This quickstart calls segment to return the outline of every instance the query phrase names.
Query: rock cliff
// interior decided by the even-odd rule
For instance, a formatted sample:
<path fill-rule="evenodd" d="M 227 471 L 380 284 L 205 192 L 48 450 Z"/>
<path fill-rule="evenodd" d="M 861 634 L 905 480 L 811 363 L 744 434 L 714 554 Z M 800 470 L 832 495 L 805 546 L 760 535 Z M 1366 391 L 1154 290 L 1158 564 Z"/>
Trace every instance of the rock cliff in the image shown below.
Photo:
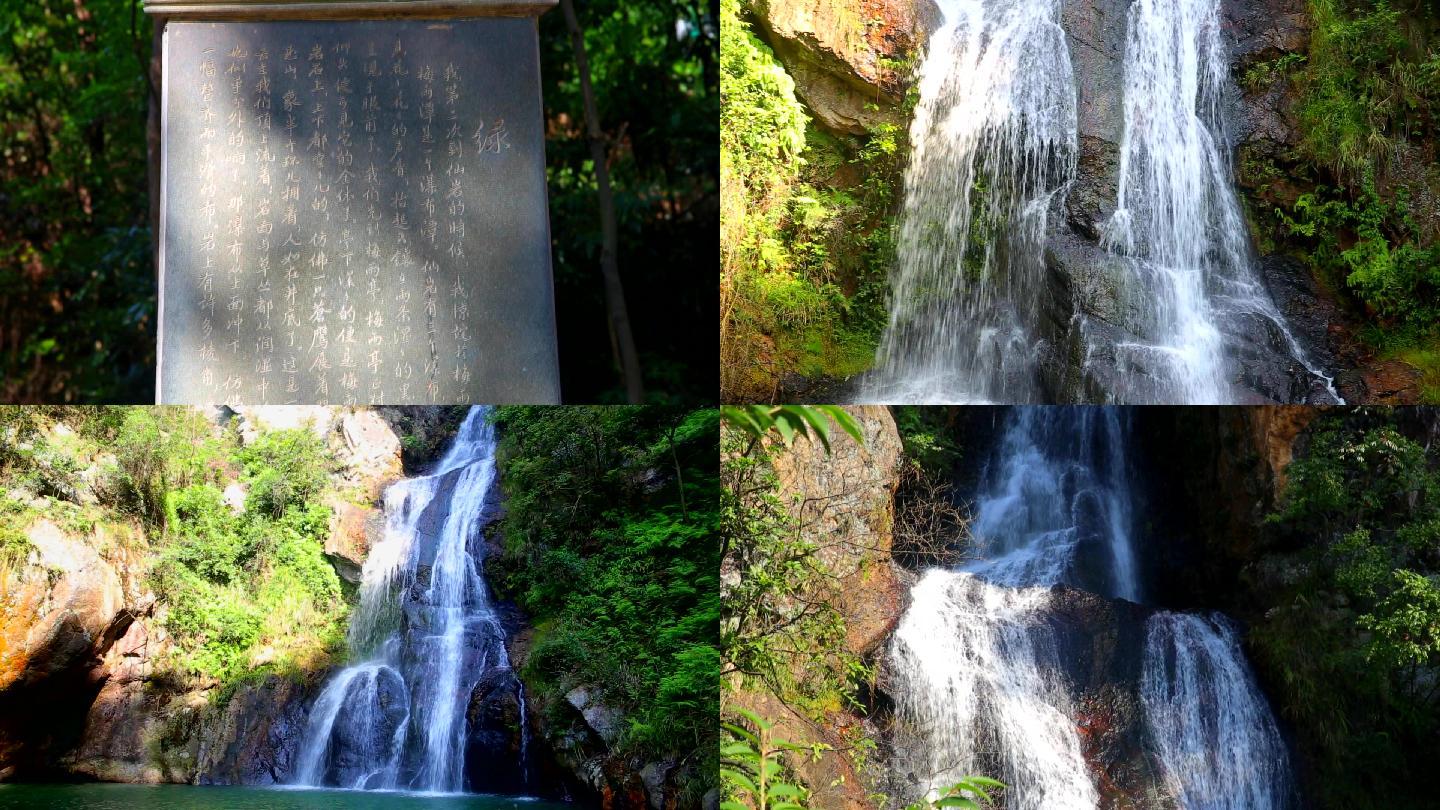
<path fill-rule="evenodd" d="M 120 516 L 69 531 L 48 518 L 36 521 L 26 532 L 31 550 L 23 565 L 7 579 L 0 617 L 0 778 L 80 778 L 141 783 L 272 784 L 286 781 L 303 730 L 306 710 L 322 671 L 295 678 L 270 675 L 220 696 L 213 682 L 177 678 L 160 664 L 174 648 L 163 623 L 168 606 L 143 587 L 151 560 L 142 528 Z M 247 445 L 265 431 L 308 426 L 327 443 L 337 462 L 331 488 L 346 495 L 332 498 L 333 518 L 325 552 L 341 577 L 356 582 L 360 566 L 383 525 L 378 498 L 385 485 L 403 475 L 401 440 L 386 417 L 372 409 L 320 408 L 226 409 L 203 410 L 216 438 L 231 430 Z M 67 515 L 65 498 L 46 498 L 18 491 L 8 495 L 31 499 L 34 508 Z M 226 500 L 233 509 L 242 509 L 247 487 L 237 481 L 226 486 Z M 94 492 L 61 493 L 76 503 L 96 503 Z M 442 416 L 411 411 L 405 419 L 443 423 Z M 62 421 L 50 427 L 52 438 L 74 435 Z M 81 474 L 85 486 L 99 486 L 99 475 Z"/>
<path fill-rule="evenodd" d="M 847 407 L 862 428 L 865 441 L 863 446 L 844 436 L 832 437 L 829 455 L 820 445 L 802 440 L 773 456 L 772 466 L 802 538 L 814 544 L 831 580 L 823 592 L 810 595 L 836 607 L 845 623 L 844 649 L 860 657 L 872 657 L 893 629 L 906 606 L 905 571 L 891 560 L 894 493 L 899 481 L 902 447 L 889 409 L 879 406 Z M 868 736 L 873 732 L 864 717 L 844 709 L 826 713 L 823 724 L 805 715 L 774 693 L 753 685 L 724 693 L 727 706 L 747 709 L 775 722 L 775 738 L 807 743 L 827 743 L 839 751 L 848 750 L 847 735 L 859 731 Z M 812 806 L 852 810 L 875 807 L 871 789 L 875 773 L 861 772 L 848 754 L 828 752 L 815 757 L 794 757 L 789 763 L 812 791 Z M 739 575 L 722 569 L 722 583 Z"/>
<path fill-rule="evenodd" d="M 756 0 L 752 8 L 761 30 L 795 82 L 797 92 L 819 123 L 835 133 L 864 134 L 881 122 L 906 124 L 899 106 L 910 78 L 906 72 L 910 58 L 941 19 L 933 0 Z"/>

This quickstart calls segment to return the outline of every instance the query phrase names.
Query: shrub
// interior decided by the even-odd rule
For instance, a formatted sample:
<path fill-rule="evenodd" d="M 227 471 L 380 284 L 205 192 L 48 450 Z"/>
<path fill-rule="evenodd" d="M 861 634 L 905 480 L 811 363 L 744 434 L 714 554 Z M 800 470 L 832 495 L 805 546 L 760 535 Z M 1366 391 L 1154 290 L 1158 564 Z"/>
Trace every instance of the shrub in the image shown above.
<path fill-rule="evenodd" d="M 250 487 L 246 509 L 278 518 L 291 506 L 302 506 L 317 495 L 326 485 L 333 466 L 333 460 L 323 441 L 308 428 L 266 432 L 237 453 L 236 458 L 243 466 L 243 479 Z"/>

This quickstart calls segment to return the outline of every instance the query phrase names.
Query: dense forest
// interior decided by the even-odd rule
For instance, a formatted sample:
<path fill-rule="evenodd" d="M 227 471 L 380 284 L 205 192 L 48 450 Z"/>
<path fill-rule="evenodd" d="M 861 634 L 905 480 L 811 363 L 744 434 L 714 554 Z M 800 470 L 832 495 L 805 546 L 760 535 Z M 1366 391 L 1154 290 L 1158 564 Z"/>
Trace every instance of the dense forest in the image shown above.
<path fill-rule="evenodd" d="M 1111 514 L 1136 550 L 1136 568 L 1154 584 L 1139 600 L 1096 598 L 1095 568 L 1072 568 L 1055 587 L 1028 591 L 1055 607 L 1047 622 L 1022 624 L 1061 652 L 1058 665 L 1044 677 L 1050 689 L 1075 689 L 1083 760 L 1100 792 L 1083 805 L 1115 808 L 1150 790 L 1174 791 L 1178 784 L 1256 799 L 1249 779 L 1264 769 L 1245 759 L 1228 780 L 1208 781 L 1201 767 L 1173 781 L 1146 776 L 1166 752 L 1140 753 L 1159 732 L 1136 727 L 1136 705 L 1121 697 L 1138 674 L 1148 626 L 1184 612 L 1213 617 L 1236 634 L 1232 651 L 1249 659 L 1256 688 L 1277 718 L 1270 734 L 1291 774 L 1276 780 L 1275 806 L 1334 807 L 1433 806 L 1424 769 L 1434 759 L 1440 708 L 1434 677 L 1440 666 L 1440 537 L 1436 532 L 1437 418 L 1433 408 L 1308 408 L 1030 409 L 1036 421 L 1111 420 L 1095 435 L 1124 453 L 1125 467 L 1110 470 L 1128 489 L 1125 511 Z M 912 770 L 911 717 L 905 713 L 904 657 L 897 654 L 909 612 L 921 610 L 932 578 L 983 569 L 988 535 L 1004 529 L 984 483 L 1010 448 L 1023 447 L 1026 501 L 1040 537 L 1046 536 L 1042 458 L 1014 437 L 1015 413 L 1006 408 L 852 407 L 835 424 L 820 410 L 733 407 L 723 437 L 722 714 L 728 734 L 722 773 L 728 797 L 754 806 L 760 761 L 769 762 L 773 798 L 807 807 L 890 807 L 924 771 Z M 953 795 L 1010 807 L 1005 760 L 986 752 L 984 775 L 953 787 Z M 937 668 L 984 667 L 971 689 L 998 682 L 1026 688 L 980 646 L 969 661 Z M 979 750 L 991 753 L 1005 733 L 971 715 Z M 963 637 L 1005 604 L 993 600 L 951 629 Z M 1219 729 L 1246 723 L 1244 710 L 1232 706 Z M 1068 426 L 1055 446 L 1084 441 Z M 1006 637 L 1016 656 L 1027 647 L 1020 636 Z M 1038 735 L 1038 715 L 1016 721 Z M 1232 727 L 1231 745 L 1255 744 Z M 1018 693 L 1008 693 L 1012 712 L 1024 711 Z M 1185 656 L 1208 655 L 1194 638 Z M 933 625 L 922 638 L 927 645 L 939 642 Z M 1089 473 L 1066 464 L 1072 478 Z"/>
<path fill-rule="evenodd" d="M 250 409 L 98 406 L 6 406 L 0 412 L 0 781 L 89 778 L 105 781 L 252 784 L 292 783 L 308 710 L 323 684 L 358 654 L 350 624 L 363 594 L 361 567 L 398 517 L 382 512 L 384 488 L 404 475 L 426 475 L 445 452 L 469 408 Z M 623 807 L 639 807 L 650 792 L 695 807 L 715 785 L 718 584 L 717 411 L 654 406 L 516 407 L 490 411 L 497 432 L 496 487 L 485 536 L 476 531 L 486 579 L 506 615 L 510 654 L 530 708 L 528 732 L 524 706 L 470 702 L 471 722 L 529 744 L 544 797 L 611 798 Z M 600 711 L 593 730 L 574 704 L 574 694 L 587 694 L 586 711 Z M 36 715 L 37 701 L 55 709 Z"/>
<path fill-rule="evenodd" d="M 1440 9 L 1426 0 L 1263 0 L 1219 4 L 1230 90 L 1219 102 L 1226 121 L 1216 131 L 1230 141 L 1231 174 L 1260 281 L 1326 366 L 1346 400 L 1440 401 L 1440 219 L 1435 130 L 1440 109 Z M 934 2 L 840 3 L 806 16 L 813 3 L 724 0 L 722 7 L 721 195 L 722 385 L 726 401 L 823 401 L 849 396 L 845 383 L 875 365 L 893 302 L 905 184 L 910 176 L 920 65 L 941 12 Z M 1116 320 L 1097 300 L 1108 301 L 1114 290 L 1092 279 L 1107 272 L 1104 256 L 1077 259 L 1065 228 L 1098 243 L 1102 218 L 1115 194 L 1120 121 L 1108 117 L 1122 94 L 1118 65 L 1125 56 L 1125 3 L 1083 2 L 1064 16 L 1079 94 L 1078 170 L 1073 167 L 1063 226 L 1051 221 L 1039 276 L 1022 275 L 1047 318 L 1071 317 L 1069 295 L 1077 298 L 1074 315 Z M 993 241 L 1013 212 L 990 210 L 996 178 L 982 177 L 969 192 L 976 205 L 955 262 L 973 284 L 994 252 L 1003 265 L 1006 249 Z M 941 292 L 922 282 L 918 309 Z"/>
<path fill-rule="evenodd" d="M 644 762 L 661 756 L 678 757 L 688 780 L 685 802 L 695 807 L 715 785 L 718 586 L 717 411 L 619 407 L 556 409 L 513 405 L 496 410 L 496 420 L 503 436 L 500 463 L 508 502 L 498 529 L 503 537 L 503 555 L 488 566 L 498 592 L 516 600 L 538 628 L 531 660 L 532 688 L 554 690 L 557 698 L 576 683 L 602 684 L 603 693 L 630 718 L 620 746 Z"/>
<path fill-rule="evenodd" d="M 137 0 L 85 0 L 81 2 L 6 0 L 0 13 L 0 319 L 0 398 L 13 402 L 153 402 L 156 291 L 147 176 L 146 120 L 157 90 L 149 84 L 152 26 Z M 693 326 L 708 321 L 716 306 L 708 282 L 691 270 L 697 246 L 714 242 L 716 230 L 717 19 L 715 10 L 702 0 L 623 2 L 589 2 L 578 8 L 616 210 L 619 266 L 649 400 L 703 402 L 713 396 L 713 378 L 692 358 L 713 356 L 714 336 Z M 543 91 L 547 120 L 547 170 L 563 393 L 569 401 L 624 401 L 626 394 L 610 330 L 600 271 L 603 234 L 575 51 L 563 14 L 557 9 L 540 20 Z"/>

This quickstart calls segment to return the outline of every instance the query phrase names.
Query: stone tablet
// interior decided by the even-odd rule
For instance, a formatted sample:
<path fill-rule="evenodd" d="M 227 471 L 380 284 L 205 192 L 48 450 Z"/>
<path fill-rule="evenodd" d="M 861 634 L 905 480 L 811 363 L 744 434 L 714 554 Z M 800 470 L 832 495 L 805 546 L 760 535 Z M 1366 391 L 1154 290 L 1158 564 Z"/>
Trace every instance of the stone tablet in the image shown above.
<path fill-rule="evenodd" d="M 159 401 L 165 403 L 552 403 L 559 400 L 546 200 L 536 24 L 534 18 L 496 17 L 477 19 L 271 20 L 169 21 L 163 34 Z"/>

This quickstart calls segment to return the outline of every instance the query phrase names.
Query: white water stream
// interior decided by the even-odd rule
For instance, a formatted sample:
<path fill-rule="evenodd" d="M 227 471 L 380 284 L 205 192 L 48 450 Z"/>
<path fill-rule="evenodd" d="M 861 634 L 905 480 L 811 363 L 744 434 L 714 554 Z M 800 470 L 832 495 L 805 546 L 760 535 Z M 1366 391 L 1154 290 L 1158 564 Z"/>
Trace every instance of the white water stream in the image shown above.
<path fill-rule="evenodd" d="M 383 540 L 372 549 L 364 565 L 360 602 L 351 624 L 349 641 L 355 663 L 330 678 L 312 709 L 296 766 L 296 782 L 301 785 L 456 792 L 464 789 L 465 710 L 476 683 L 485 672 L 509 667 L 502 628 L 491 604 L 478 562 L 479 537 L 495 474 L 495 435 L 482 406 L 470 411 L 447 452 L 429 475 L 398 481 L 385 491 L 386 528 Z"/>
<path fill-rule="evenodd" d="M 1079 320 L 1053 325 L 1041 299 L 1056 287 L 1043 258 L 1048 217 L 1075 179 L 1078 149 L 1076 80 L 1057 0 L 939 0 L 945 23 L 933 34 L 918 76 L 919 102 L 910 132 L 913 151 L 906 176 L 888 328 L 858 399 L 886 403 L 1040 402 L 1057 392 L 1042 390 L 1042 379 L 1055 379 L 1057 363 L 1090 370 L 1094 348 L 1046 345 L 1058 333 L 1078 328 Z M 1217 0 L 1135 0 L 1128 9 L 1123 82 L 1124 129 L 1119 154 L 1117 210 L 1104 227 L 1103 245 L 1112 252 L 1124 300 L 1139 301 L 1138 312 L 1117 325 L 1135 333 L 1103 352 L 1108 401 L 1211 404 L 1235 401 L 1245 395 L 1234 346 L 1260 339 L 1258 351 L 1293 358 L 1314 381 L 1309 395 L 1339 401 L 1328 376 L 1307 357 L 1254 271 L 1246 227 L 1236 195 L 1221 107 L 1231 87 Z"/>
<path fill-rule="evenodd" d="M 945 22 L 933 35 L 919 75 L 919 102 L 910 131 L 912 148 L 898 242 L 899 263 L 892 277 L 891 312 L 866 400 L 884 402 L 975 402 L 1006 399 L 1024 401 L 1039 395 L 1031 380 L 1037 338 L 1033 331 L 1045 271 L 1041 252 L 1050 202 L 1073 179 L 1078 151 L 1075 83 L 1057 0 L 938 0 Z"/>
<path fill-rule="evenodd" d="M 956 570 L 930 570 L 912 590 L 912 602 L 891 640 L 888 667 L 902 725 L 912 738 L 891 770 L 908 775 L 911 793 L 935 795 L 965 775 L 988 775 L 1005 782 L 1004 807 L 1014 810 L 1099 808 L 1101 776 L 1087 760 L 1076 709 L 1077 686 L 1069 680 L 1064 650 L 1089 649 L 1094 640 L 1076 637 L 1057 614 L 1052 587 L 1060 584 L 1139 602 L 1144 594 L 1132 540 L 1137 524 L 1128 469 L 1130 424 L 1118 409 L 1086 407 L 1015 408 L 981 486 L 972 523 L 977 559 Z M 1276 809 L 1287 807 L 1291 794 L 1285 750 L 1268 707 L 1246 665 L 1236 637 L 1223 618 L 1159 612 L 1148 621 L 1139 691 L 1150 757 L 1167 793 L 1185 810 Z"/>

